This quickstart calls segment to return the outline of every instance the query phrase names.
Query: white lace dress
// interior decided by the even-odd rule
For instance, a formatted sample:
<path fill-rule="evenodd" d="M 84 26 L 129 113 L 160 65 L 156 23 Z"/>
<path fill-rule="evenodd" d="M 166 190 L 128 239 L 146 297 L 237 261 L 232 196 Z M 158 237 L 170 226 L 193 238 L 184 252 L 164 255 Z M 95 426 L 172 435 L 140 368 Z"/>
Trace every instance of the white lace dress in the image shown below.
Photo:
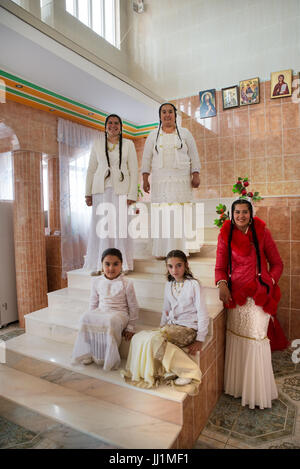
<path fill-rule="evenodd" d="M 94 279 L 92 285 L 89 311 L 82 316 L 80 320 L 79 332 L 73 349 L 72 360 L 73 363 L 80 363 L 84 360 L 91 359 L 96 363 L 103 366 L 104 371 L 118 368 L 120 363 L 119 347 L 122 339 L 122 334 L 123 330 L 134 331 L 139 309 L 135 294 L 133 283 L 127 278 L 121 275 L 115 279 L 110 280 L 103 275 Z"/>
<path fill-rule="evenodd" d="M 235 397 L 242 397 L 242 406 L 248 405 L 252 409 L 258 406 L 262 409 L 272 407 L 271 401 L 278 397 L 272 366 L 271 357 L 271 350 L 269 341 L 267 334 L 270 315 L 264 312 L 262 308 L 256 305 L 252 298 L 247 298 L 246 304 L 242 306 L 237 305 L 236 308 L 228 310 L 225 365 L 224 383 L 225 393 L 229 394 Z"/>
<path fill-rule="evenodd" d="M 163 167 L 158 169 L 153 168 L 151 180 L 151 217 L 153 225 L 153 230 L 154 234 L 152 254 L 157 257 L 165 257 L 169 251 L 176 249 L 182 250 L 187 255 L 191 252 L 199 252 L 200 248 L 195 241 L 187 240 L 184 233 L 176 235 L 176 228 L 174 224 L 175 217 L 171 216 L 170 233 L 163 233 L 163 220 L 169 219 L 170 212 L 176 214 L 176 220 L 182 220 L 181 224 L 184 229 L 184 204 L 189 204 L 192 211 L 192 201 L 193 197 L 192 192 L 190 166 L 183 168 L 178 168 L 174 167 L 176 146 L 178 143 L 178 137 L 176 133 L 169 134 L 162 131 L 160 139 L 160 144 L 162 148 L 162 155 Z"/>
<path fill-rule="evenodd" d="M 133 270 L 133 239 L 129 236 L 120 236 L 122 219 L 121 214 L 128 210 L 127 205 L 127 195 L 116 195 L 112 186 L 111 176 L 105 180 L 105 190 L 103 194 L 92 194 L 92 200 L 93 200 L 91 221 L 87 248 L 87 252 L 83 269 L 91 271 L 102 271 L 102 266 L 101 259 L 103 251 L 109 248 L 116 248 L 120 250 L 122 254 L 124 271 Z M 119 161 L 119 143 L 113 151 L 109 151 L 109 156 L 111 167 L 118 167 Z M 106 214 L 110 216 L 110 221 L 115 220 L 113 223 L 104 225 L 101 233 L 100 226 L 101 220 L 104 220 Z M 100 207 L 109 207 L 109 211 L 105 214 L 100 211 Z M 130 215 L 128 215 L 125 229 L 127 229 L 128 222 L 130 221 Z"/>

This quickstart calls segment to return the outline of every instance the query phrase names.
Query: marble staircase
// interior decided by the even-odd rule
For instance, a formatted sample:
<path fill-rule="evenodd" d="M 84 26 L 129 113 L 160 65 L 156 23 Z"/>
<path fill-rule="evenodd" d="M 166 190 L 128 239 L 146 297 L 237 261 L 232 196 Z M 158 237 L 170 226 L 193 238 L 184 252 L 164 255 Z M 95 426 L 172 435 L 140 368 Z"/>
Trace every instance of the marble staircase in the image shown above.
<path fill-rule="evenodd" d="M 201 281 L 206 298 L 210 317 L 209 333 L 200 356 L 195 358 L 199 361 L 203 377 L 199 395 L 192 397 L 169 386 L 162 386 L 149 390 L 131 386 L 122 379 L 119 371 L 105 372 L 94 364 L 88 366 L 71 364 L 72 349 L 77 334 L 80 316 L 88 307 L 91 276 L 82 270 L 68 272 L 68 288 L 48 293 L 48 307 L 26 315 L 26 333 L 6 343 L 6 364 L 0 366 L 0 393 L 8 398 L 77 429 L 97 437 L 110 444 L 120 448 L 191 448 L 197 438 L 216 402 L 222 386 L 222 374 L 224 359 L 224 334 L 225 316 L 213 281 L 217 230 L 209 230 L 200 253 L 190 257 L 191 270 Z M 140 308 L 140 317 L 137 326 L 138 330 L 157 327 L 160 321 L 165 280 L 165 262 L 139 256 L 135 261 L 135 271 L 128 276 L 133 280 Z M 123 340 L 120 350 L 123 368 L 128 353 L 129 343 Z"/>

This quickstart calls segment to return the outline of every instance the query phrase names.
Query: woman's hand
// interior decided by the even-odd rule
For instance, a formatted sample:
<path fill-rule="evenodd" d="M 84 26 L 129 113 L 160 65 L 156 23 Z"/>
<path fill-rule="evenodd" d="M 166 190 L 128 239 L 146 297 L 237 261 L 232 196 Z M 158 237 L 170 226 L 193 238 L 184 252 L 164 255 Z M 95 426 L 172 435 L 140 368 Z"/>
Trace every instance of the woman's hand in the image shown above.
<path fill-rule="evenodd" d="M 149 194 L 150 190 L 150 184 L 148 178 L 149 180 L 149 175 L 148 173 L 144 173 L 143 176 L 143 188 L 144 192 L 145 192 Z"/>
<path fill-rule="evenodd" d="M 226 283 L 225 282 L 221 282 L 219 285 L 219 297 L 221 301 L 223 301 L 224 304 L 228 304 L 232 299 L 230 291 Z"/>
<path fill-rule="evenodd" d="M 85 201 L 87 206 L 92 206 L 92 196 L 85 196 Z"/>
<path fill-rule="evenodd" d="M 131 339 L 134 335 L 136 333 L 124 330 L 122 333 L 122 334 L 126 341 L 132 340 Z"/>
<path fill-rule="evenodd" d="M 200 352 L 202 348 L 202 342 L 198 341 L 193 342 L 188 348 L 188 353 L 192 355 L 195 355 L 197 352 L 198 351 Z"/>
<path fill-rule="evenodd" d="M 191 183 L 193 188 L 198 188 L 200 185 L 200 176 L 198 172 L 194 172 L 192 175 L 192 179 Z"/>

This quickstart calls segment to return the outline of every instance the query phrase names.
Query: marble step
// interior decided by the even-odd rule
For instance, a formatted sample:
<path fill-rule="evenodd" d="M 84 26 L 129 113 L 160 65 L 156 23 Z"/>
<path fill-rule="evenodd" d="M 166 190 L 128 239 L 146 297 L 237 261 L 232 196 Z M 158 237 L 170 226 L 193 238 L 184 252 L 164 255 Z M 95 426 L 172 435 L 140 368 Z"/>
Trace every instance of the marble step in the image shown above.
<path fill-rule="evenodd" d="M 75 311 L 83 313 L 88 309 L 90 293 L 90 291 L 86 289 L 73 288 L 70 287 L 58 290 L 48 293 L 48 305 L 49 309 L 54 310 L 60 309 L 63 313 L 64 310 Z M 140 316 L 142 318 L 144 310 L 162 312 L 163 304 L 163 294 L 158 298 L 154 298 L 150 296 L 139 296 L 137 293 L 137 298 L 140 309 Z M 207 307 L 218 310 L 218 312 L 223 309 L 223 305 L 219 298 L 219 293 L 217 288 L 204 287 L 203 290 L 205 297 Z"/>
<path fill-rule="evenodd" d="M 128 274 L 128 278 L 132 279 L 135 289 L 136 294 L 138 299 L 145 297 L 159 299 L 163 298 L 166 279 L 165 275 L 160 274 L 140 273 L 133 272 L 133 273 Z M 72 289 L 85 289 L 90 290 L 93 277 L 89 276 L 89 272 L 79 269 L 69 272 L 68 273 L 68 287 Z M 207 304 L 219 304 L 219 293 L 214 281 L 214 277 L 204 277 L 200 277 L 201 284 L 205 293 Z M 48 295 L 49 300 L 51 303 L 51 297 L 53 292 Z"/>
<path fill-rule="evenodd" d="M 177 424 L 182 424 L 182 404 L 185 398 L 186 394 L 166 385 L 161 385 L 157 388 L 149 389 L 138 388 L 129 384 L 121 377 L 120 370 L 103 371 L 102 367 L 92 364 L 88 366 L 71 364 L 72 346 L 64 343 L 56 343 L 52 340 L 38 337 L 26 333 L 7 343 L 6 356 L 6 365 L 15 369 L 45 380 L 106 401 L 133 410 Z M 122 360 L 120 368 L 124 370 L 126 361 Z"/>
<path fill-rule="evenodd" d="M 70 427 L 90 435 L 118 448 L 131 449 L 151 449 L 170 448 L 174 446 L 181 429 L 181 425 L 172 423 L 99 399 L 28 374 L 1 364 L 0 369 L 0 395 L 7 399 L 57 421 Z"/>
<path fill-rule="evenodd" d="M 64 309 L 62 310 L 53 310 L 48 307 L 26 315 L 25 318 L 25 328 L 27 333 L 39 337 L 47 338 L 59 342 L 74 345 L 79 328 L 79 323 L 80 317 L 87 308 L 82 311 L 76 311 Z M 120 348 L 120 356 L 126 358 L 129 350 L 129 343 L 123 339 Z M 150 329 L 155 326 L 140 323 L 136 325 L 136 331 L 139 332 L 141 330 Z"/>
<path fill-rule="evenodd" d="M 215 257 L 207 258 L 209 257 L 200 257 L 196 258 L 189 258 L 189 265 L 192 272 L 194 276 L 198 278 L 205 277 L 213 277 L 215 268 Z M 134 264 L 134 273 L 145 273 L 165 275 L 167 271 L 165 261 L 161 260 L 151 259 L 135 259 Z"/>
<path fill-rule="evenodd" d="M 68 308 L 61 305 L 56 305 L 56 309 L 49 308 L 45 308 L 26 315 L 25 318 L 26 332 L 37 337 L 41 337 L 68 344 L 72 346 L 75 342 L 79 328 L 79 321 L 82 314 L 87 310 L 88 302 L 83 310 Z M 141 311 L 141 316 L 136 325 L 136 331 L 151 329 L 159 327 L 161 316 L 161 312 L 145 309 Z M 208 310 L 210 318 L 209 332 L 206 341 L 210 339 L 213 334 L 212 328 L 213 320 L 223 308 L 215 305 L 209 305 Z M 120 354 L 122 358 L 127 358 L 130 343 L 123 338 L 120 348 Z"/>

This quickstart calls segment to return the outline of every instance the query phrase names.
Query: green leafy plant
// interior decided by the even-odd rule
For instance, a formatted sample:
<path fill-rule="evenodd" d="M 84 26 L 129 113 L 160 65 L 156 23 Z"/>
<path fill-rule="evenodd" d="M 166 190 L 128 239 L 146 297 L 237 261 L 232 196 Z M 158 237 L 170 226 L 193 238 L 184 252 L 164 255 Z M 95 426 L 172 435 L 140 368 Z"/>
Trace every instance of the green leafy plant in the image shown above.
<path fill-rule="evenodd" d="M 238 177 L 238 181 L 233 185 L 232 192 L 239 195 L 240 200 L 247 199 L 252 199 L 253 202 L 257 202 L 263 199 L 259 194 L 259 192 L 251 192 L 248 188 L 250 184 L 249 178 L 247 177 Z M 216 207 L 216 211 L 220 218 L 215 219 L 213 224 L 220 228 L 221 228 L 226 220 L 230 218 L 229 214 L 229 210 L 227 210 L 226 205 L 220 204 Z"/>

